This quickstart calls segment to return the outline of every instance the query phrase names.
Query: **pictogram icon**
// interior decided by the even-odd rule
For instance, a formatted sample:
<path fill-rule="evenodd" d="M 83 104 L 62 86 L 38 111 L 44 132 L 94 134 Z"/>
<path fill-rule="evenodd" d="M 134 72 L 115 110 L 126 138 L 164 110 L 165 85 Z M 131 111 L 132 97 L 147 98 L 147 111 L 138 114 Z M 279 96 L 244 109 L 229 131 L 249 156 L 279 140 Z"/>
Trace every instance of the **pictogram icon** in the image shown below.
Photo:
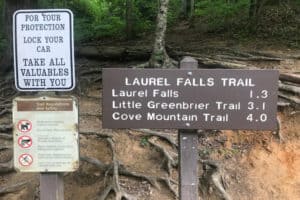
<path fill-rule="evenodd" d="M 28 148 L 32 146 L 32 138 L 28 136 L 22 136 L 18 138 L 18 145 L 22 148 Z"/>
<path fill-rule="evenodd" d="M 32 123 L 28 120 L 20 120 L 17 125 L 18 130 L 23 133 L 26 133 L 31 131 L 32 127 Z"/>
<path fill-rule="evenodd" d="M 31 155 L 27 154 L 23 154 L 19 156 L 19 162 L 21 165 L 27 167 L 25 166 L 29 166 L 33 163 L 33 159 Z"/>

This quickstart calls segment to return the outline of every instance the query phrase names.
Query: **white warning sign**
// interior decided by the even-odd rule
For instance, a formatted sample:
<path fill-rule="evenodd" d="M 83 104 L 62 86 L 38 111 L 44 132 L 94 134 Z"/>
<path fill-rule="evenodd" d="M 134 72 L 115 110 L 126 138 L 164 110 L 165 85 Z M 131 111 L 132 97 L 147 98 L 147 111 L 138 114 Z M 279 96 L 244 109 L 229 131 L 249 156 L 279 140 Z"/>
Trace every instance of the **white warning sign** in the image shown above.
<path fill-rule="evenodd" d="M 15 84 L 17 89 L 21 91 L 71 91 L 75 86 L 75 73 L 73 27 L 73 15 L 71 10 L 65 9 L 38 9 L 34 10 L 19 10 L 14 13 L 13 20 L 14 57 L 15 77 Z"/>
<path fill-rule="evenodd" d="M 76 170 L 79 166 L 79 147 L 78 124 L 78 112 L 77 99 L 71 96 L 65 97 L 49 97 L 45 96 L 41 97 L 27 97 L 18 97 L 13 100 L 13 123 L 14 127 L 13 131 L 14 139 L 14 166 L 16 170 L 23 172 L 71 172 Z"/>

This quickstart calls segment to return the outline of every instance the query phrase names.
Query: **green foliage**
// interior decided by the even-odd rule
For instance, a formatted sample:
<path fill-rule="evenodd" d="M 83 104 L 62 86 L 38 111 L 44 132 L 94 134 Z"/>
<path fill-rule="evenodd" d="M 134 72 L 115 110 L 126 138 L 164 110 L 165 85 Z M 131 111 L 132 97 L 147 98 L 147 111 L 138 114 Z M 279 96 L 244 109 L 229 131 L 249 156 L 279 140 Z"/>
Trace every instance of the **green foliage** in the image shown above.
<path fill-rule="evenodd" d="M 141 0 L 135 0 L 134 3 L 133 10 L 134 10 L 133 14 L 134 22 L 134 29 L 135 35 L 140 35 L 137 33 L 143 33 L 149 31 L 154 27 L 156 19 L 157 7 L 157 1 Z"/>
<path fill-rule="evenodd" d="M 78 18 L 76 17 L 74 21 L 74 27 L 75 35 L 74 33 L 75 41 L 76 42 L 78 42 L 83 41 L 87 39 L 92 38 L 94 34 L 94 29 L 90 24 L 90 22 L 88 18 Z"/>
<path fill-rule="evenodd" d="M 175 24 L 179 17 L 181 13 L 181 0 L 171 0 L 170 2 L 168 16 L 168 24 L 173 25 Z M 156 12 L 155 13 L 156 15 Z"/>
<path fill-rule="evenodd" d="M 280 38 L 284 40 L 288 40 L 294 43 L 295 47 L 299 45 L 300 39 L 299 35 L 300 31 L 299 21 L 296 20 L 300 17 L 299 13 L 297 14 L 296 10 L 286 6 L 284 7 L 276 6 L 278 7 L 272 6 L 274 7 L 269 7 L 262 15 L 257 25 L 256 31 L 259 35 L 260 37 L 265 38 Z"/>
<path fill-rule="evenodd" d="M 86 41 L 107 37 L 117 37 L 119 38 L 126 37 L 126 0 L 57 0 L 51 1 L 43 0 L 39 0 L 39 8 L 68 8 L 72 10 L 74 14 L 75 42 Z M 154 30 L 154 26 L 156 22 L 157 11 L 158 7 L 158 0 L 131 0 L 132 5 L 131 12 L 133 32 L 133 36 L 139 36 L 147 32 Z M 174 24 L 178 17 L 179 16 L 181 0 L 171 0 L 169 9 L 168 18 L 169 24 Z"/>
<path fill-rule="evenodd" d="M 200 30 L 205 33 L 218 33 L 225 34 L 239 40 L 246 40 L 250 38 L 277 39 L 291 43 L 294 46 L 299 46 L 299 38 L 300 28 L 299 24 L 300 14 L 300 0 L 284 1 L 280 1 L 267 0 L 262 6 L 259 13 L 254 18 L 249 18 L 250 0 L 202 0 L 196 2 L 195 13 Z"/>
<path fill-rule="evenodd" d="M 238 0 L 234 1 L 216 0 L 212 1 L 208 0 L 197 1 L 195 8 L 195 15 L 201 18 L 201 22 L 207 25 L 207 31 L 211 31 L 216 32 L 225 30 L 231 28 L 236 24 L 240 24 L 243 21 L 248 21 L 248 14 L 249 4 L 250 0 Z"/>
<path fill-rule="evenodd" d="M 57 0 L 53 1 L 39 0 L 39 7 L 44 8 L 68 8 L 72 10 L 74 14 L 75 41 L 85 41 L 105 37 L 125 37 L 126 21 L 126 1 L 122 0 L 63 0 L 65 1 Z M 135 36 L 141 35 L 145 32 L 152 30 L 155 24 L 158 5 L 156 0 L 152 1 L 146 0 L 132 0 L 132 13 L 131 13 L 133 25 L 133 31 Z M 179 11 L 180 0 L 173 0 L 170 6 L 169 18 L 170 22 L 174 22 Z"/>
<path fill-rule="evenodd" d="M 95 33 L 94 36 L 99 37 L 110 37 L 115 36 L 113 37 L 120 36 L 124 33 L 123 32 L 125 26 L 125 22 L 119 17 L 115 16 L 108 16 L 108 17 L 100 21 L 102 22 L 100 23 L 95 24 L 94 29 Z"/>
<path fill-rule="evenodd" d="M 145 147 L 149 145 L 149 140 L 148 142 L 149 138 L 148 136 L 143 136 L 140 141 L 140 145 L 143 147 Z"/>

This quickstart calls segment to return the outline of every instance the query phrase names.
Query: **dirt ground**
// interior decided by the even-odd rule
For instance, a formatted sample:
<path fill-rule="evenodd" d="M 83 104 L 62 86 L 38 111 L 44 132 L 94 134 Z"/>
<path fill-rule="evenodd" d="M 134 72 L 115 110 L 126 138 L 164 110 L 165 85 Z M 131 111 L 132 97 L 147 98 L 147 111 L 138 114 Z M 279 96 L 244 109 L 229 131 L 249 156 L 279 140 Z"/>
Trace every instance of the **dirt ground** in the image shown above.
<path fill-rule="evenodd" d="M 268 131 L 219 131 L 199 134 L 199 157 L 203 160 L 213 160 L 218 162 L 222 173 L 222 182 L 227 192 L 233 200 L 300 200 L 300 111 L 289 107 L 280 109 L 278 113 L 281 123 L 281 138 L 276 133 Z M 80 119 L 80 155 L 97 159 L 106 164 L 112 163 L 112 153 L 108 141 L 104 135 L 111 134 L 115 145 L 116 156 L 120 163 L 130 171 L 152 178 L 160 178 L 156 186 L 146 179 L 120 175 L 120 186 L 126 192 L 135 196 L 139 200 L 172 200 L 177 199 L 172 190 L 178 190 L 178 168 L 173 166 L 169 175 L 166 169 L 165 157 L 157 147 L 152 145 L 151 141 L 158 143 L 177 159 L 177 149 L 164 139 L 149 135 L 137 130 L 120 129 L 112 130 L 102 129 L 102 94 L 101 80 L 94 83 L 88 82 L 89 76 L 77 82 L 80 86 L 76 92 L 79 101 Z M 66 200 L 91 200 L 96 198 L 112 180 L 111 174 L 107 174 L 96 166 L 85 161 L 81 161 L 79 170 L 73 173 L 64 173 L 65 195 Z M 31 200 L 38 199 L 39 173 L 20 173 L 12 172 L 0 175 L 0 188 L 11 186 L 23 182 L 27 183 L 16 191 L 0 195 L 0 200 Z M 199 199 L 220 199 L 220 193 L 211 182 L 205 180 L 205 173 L 202 165 L 199 161 Z M 278 62 L 254 63 L 257 67 L 266 68 L 276 68 L 283 72 L 300 72 L 300 60 L 292 58 Z M 228 46 L 228 43 L 199 40 L 197 44 L 187 46 L 183 43 L 190 42 L 187 37 L 180 41 L 173 39 L 179 36 L 174 36 L 169 39 L 177 42 L 169 42 L 170 45 L 181 45 L 186 50 L 196 49 L 203 44 L 219 45 Z M 255 47 L 262 50 L 278 54 L 299 55 L 299 51 L 277 47 Z M 13 153 L 12 149 L 8 148 L 0 151 L 0 164 L 9 161 Z M 0 116 L 0 124 L 11 124 L 11 112 Z M 177 130 L 156 130 L 169 136 L 177 141 Z M 11 146 L 12 140 L 0 138 L 0 147 Z M 249 45 L 235 44 L 233 48 L 250 48 Z M 162 178 L 168 178 L 172 180 L 169 188 Z M 77 65 L 81 65 L 87 60 L 77 60 Z M 101 68 L 103 63 L 99 62 L 97 67 Z M 114 195 L 110 194 L 109 199 L 114 199 Z M 195 41 L 197 35 L 190 38 Z M 124 67 L 128 64 L 117 64 Z"/>

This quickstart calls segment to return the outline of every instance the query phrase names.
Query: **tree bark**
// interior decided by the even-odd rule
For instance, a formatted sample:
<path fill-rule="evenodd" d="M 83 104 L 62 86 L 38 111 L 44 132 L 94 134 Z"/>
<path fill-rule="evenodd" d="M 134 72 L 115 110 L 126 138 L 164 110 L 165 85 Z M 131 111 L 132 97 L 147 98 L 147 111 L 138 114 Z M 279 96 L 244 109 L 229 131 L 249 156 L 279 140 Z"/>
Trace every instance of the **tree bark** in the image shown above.
<path fill-rule="evenodd" d="M 284 91 L 289 92 L 296 95 L 300 97 L 300 86 L 297 86 L 286 84 L 285 83 L 280 81 L 278 87 L 279 85 L 279 89 Z"/>
<path fill-rule="evenodd" d="M 183 16 L 186 17 L 187 17 L 187 0 L 181 0 L 181 11 Z"/>
<path fill-rule="evenodd" d="M 193 17 L 194 11 L 194 2 L 195 4 L 194 0 L 181 0 L 181 10 L 183 11 L 181 11 L 184 18 L 189 18 Z"/>
<path fill-rule="evenodd" d="M 134 35 L 133 28 L 133 0 L 126 0 L 126 35 L 127 39 L 132 39 Z"/>
<path fill-rule="evenodd" d="M 289 74 L 284 73 L 280 74 L 280 80 L 285 81 L 291 82 L 295 83 L 300 84 L 300 75 L 293 74 Z"/>
<path fill-rule="evenodd" d="M 12 26 L 13 18 L 13 14 L 16 10 L 21 9 L 33 9 L 37 7 L 38 0 L 8 0 L 4 1 L 4 22 L 5 22 L 4 27 L 4 31 L 7 41 L 7 47 L 1 58 L 0 56 L 0 76 L 4 74 L 9 70 L 12 69 L 12 65 L 13 61 L 12 57 L 13 53 L 12 48 L 13 50 Z"/>
<path fill-rule="evenodd" d="M 193 17 L 195 8 L 195 0 L 190 0 L 189 3 L 190 1 L 189 12 L 189 16 L 190 18 Z"/>
<path fill-rule="evenodd" d="M 1 25 L 0 23 L 1 27 L 4 27 L 5 21 L 5 6 L 6 2 L 4 1 L 3 1 L 0 3 L 1 7 L 1 13 L 2 11 L 1 18 Z M 2 28 L 1 33 L 4 34 L 4 30 Z"/>
<path fill-rule="evenodd" d="M 253 19 L 253 18 L 256 14 L 256 0 L 250 0 L 249 13 L 249 18 L 250 20 Z"/>
<path fill-rule="evenodd" d="M 167 14 L 168 10 L 169 0 L 160 0 L 159 3 L 159 7 L 156 26 L 155 37 L 154 45 L 151 57 L 149 61 L 149 68 L 167 68 L 174 67 L 172 61 L 168 55 L 165 48 L 165 39 L 167 24 Z"/>

